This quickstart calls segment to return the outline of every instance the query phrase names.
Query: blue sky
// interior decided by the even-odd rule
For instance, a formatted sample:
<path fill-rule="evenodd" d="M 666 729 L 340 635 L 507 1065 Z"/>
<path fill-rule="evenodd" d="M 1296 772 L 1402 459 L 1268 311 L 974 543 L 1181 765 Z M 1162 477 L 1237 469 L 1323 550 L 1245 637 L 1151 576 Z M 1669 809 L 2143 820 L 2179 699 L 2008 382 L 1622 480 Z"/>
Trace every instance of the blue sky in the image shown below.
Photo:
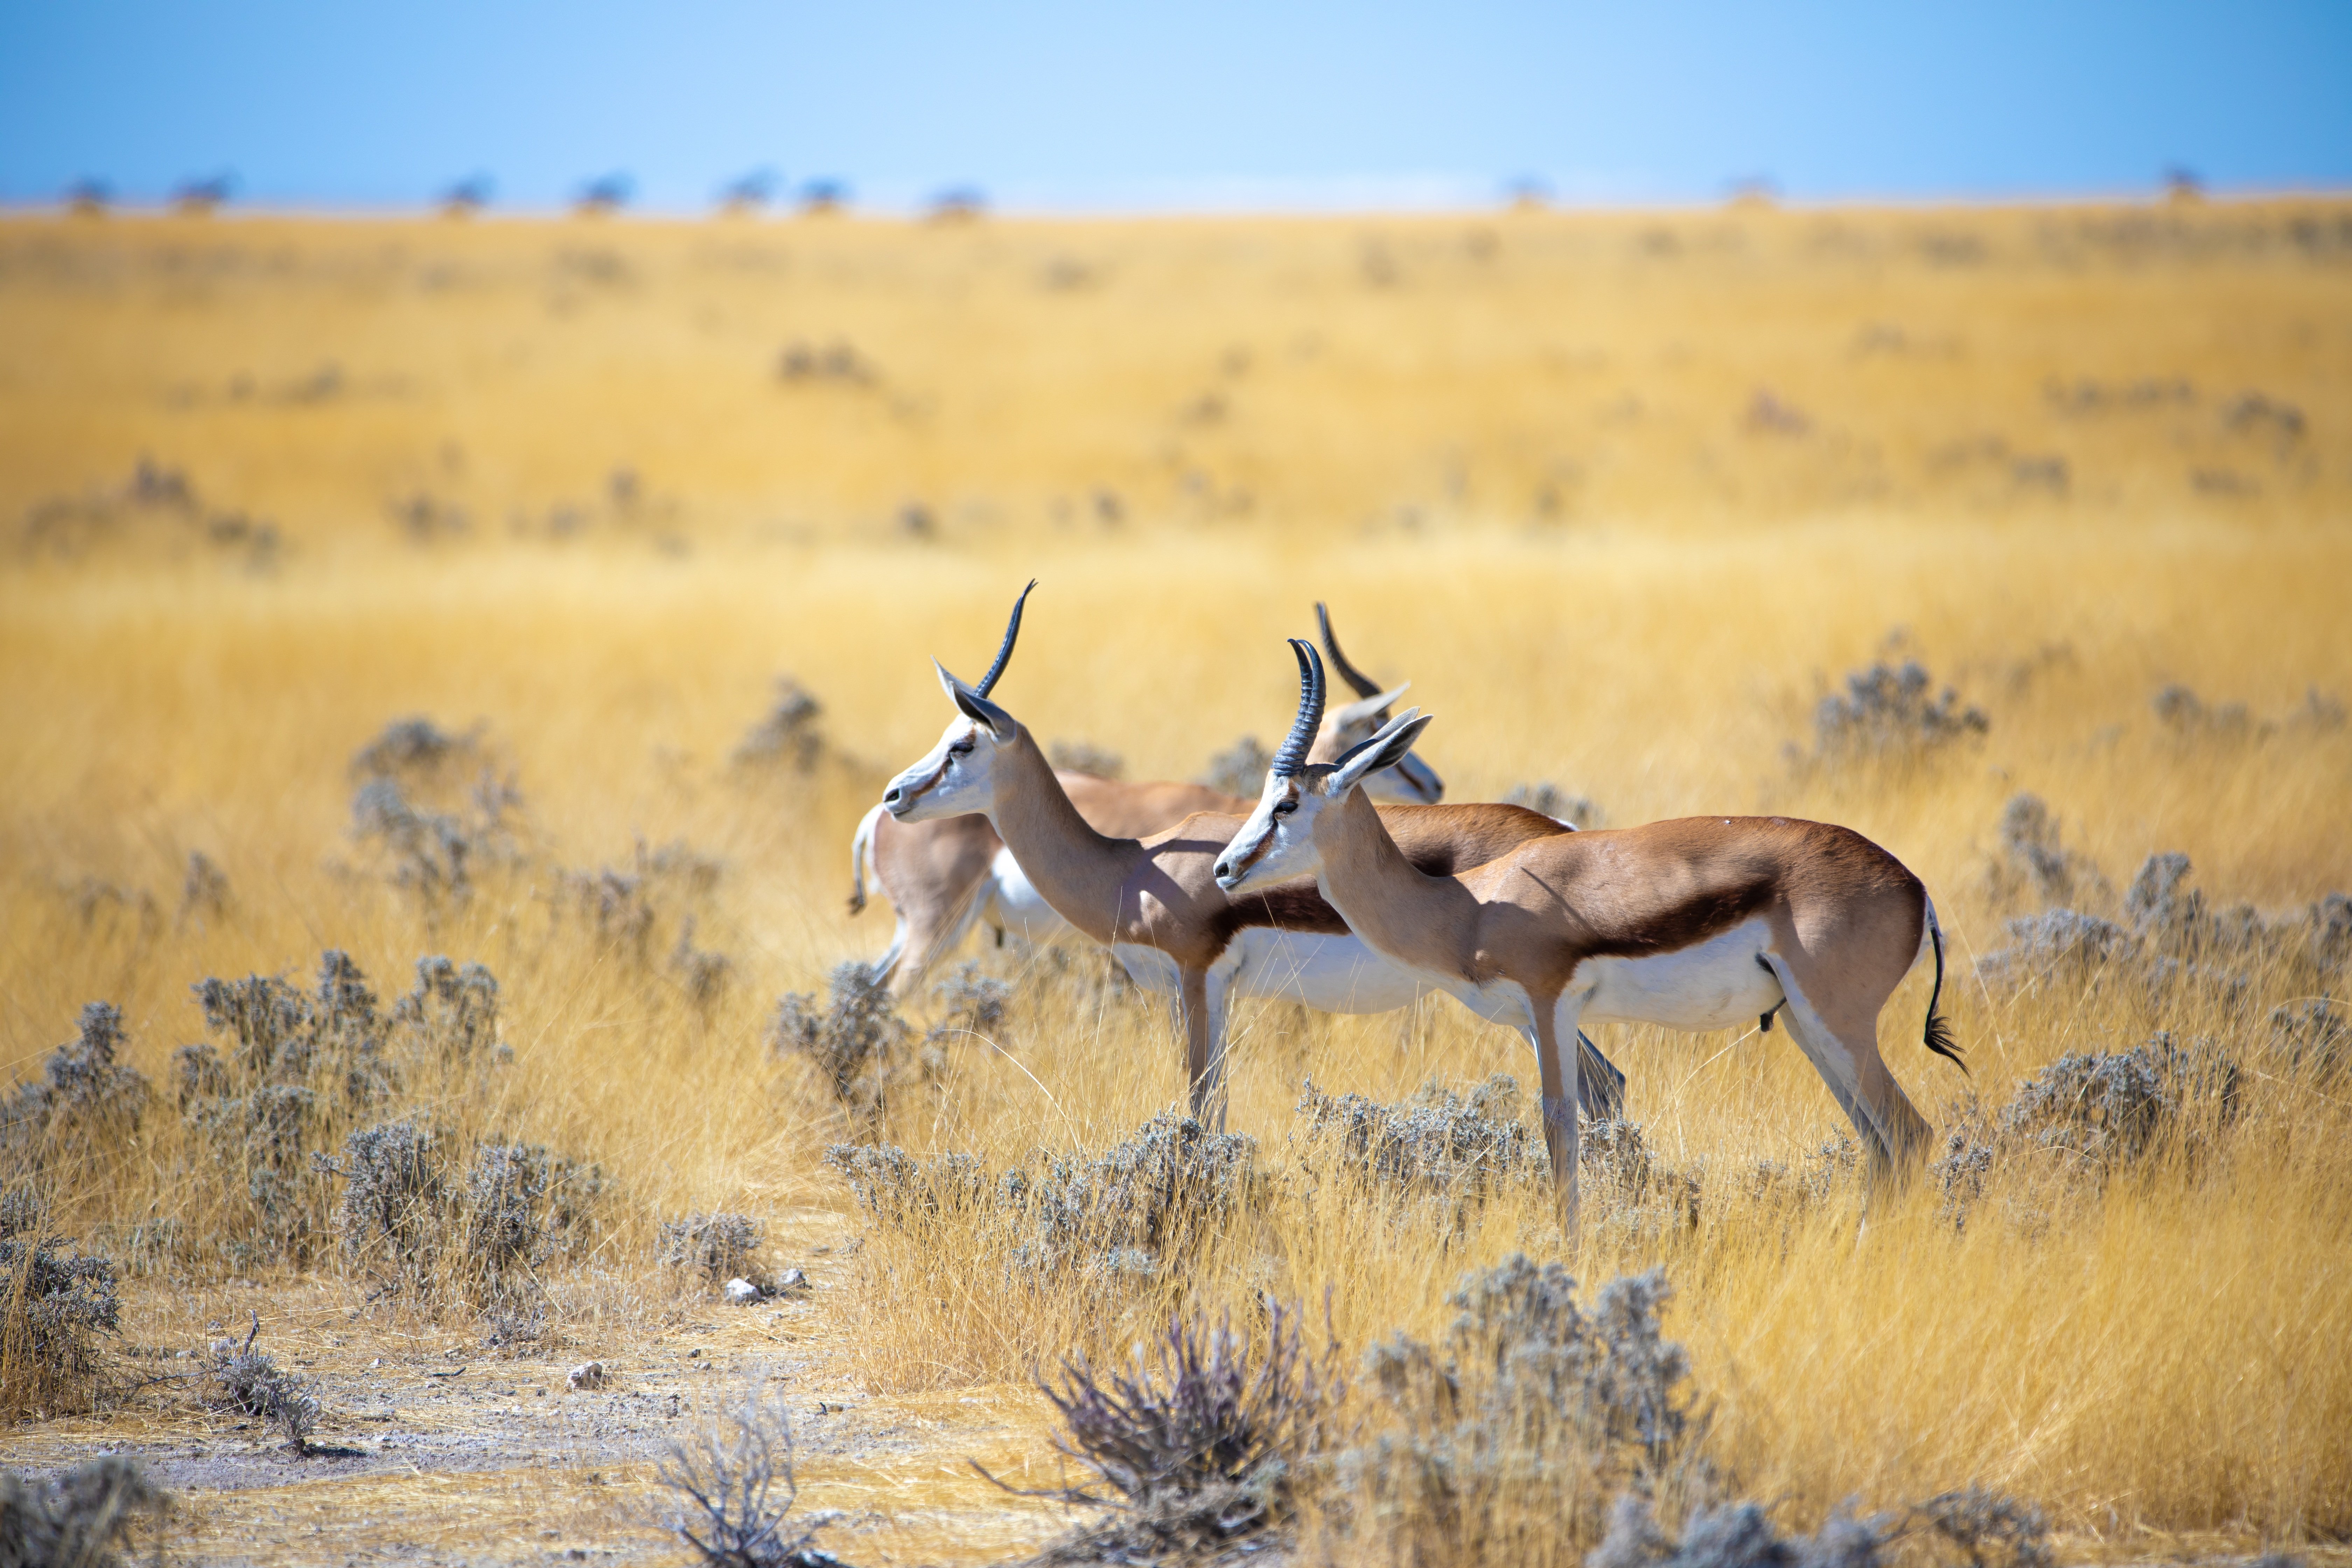
<path fill-rule="evenodd" d="M 1568 203 L 1713 201 L 1735 180 L 1767 176 L 1791 200 L 1986 198 L 2145 193 L 2175 163 L 2222 191 L 2352 185 L 2352 4 L 2063 4 L 1530 5 L 1082 4 L 1055 0 L 984 6 L 903 4 L 530 4 L 0 0 L 0 202 L 45 201 L 79 177 L 102 178 L 126 199 L 152 199 L 185 178 L 233 171 L 243 201 L 334 207 L 416 205 L 466 174 L 488 174 L 499 205 L 549 207 L 595 174 L 625 171 L 646 208 L 698 209 L 727 178 L 769 164 L 791 181 L 837 176 L 871 205 L 905 206 L 947 185 L 974 185 L 1003 207 L 1076 210 L 1450 205 L 1490 201 L 1508 180 L 1533 175 Z"/>

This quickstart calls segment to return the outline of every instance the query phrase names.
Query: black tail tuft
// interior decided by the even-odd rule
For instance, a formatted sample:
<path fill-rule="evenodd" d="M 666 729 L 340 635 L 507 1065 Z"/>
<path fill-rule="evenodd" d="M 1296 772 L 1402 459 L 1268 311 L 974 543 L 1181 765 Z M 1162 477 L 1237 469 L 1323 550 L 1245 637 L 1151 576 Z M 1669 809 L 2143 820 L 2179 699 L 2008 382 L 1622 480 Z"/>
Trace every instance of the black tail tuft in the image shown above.
<path fill-rule="evenodd" d="M 1948 1020 L 1938 1015 L 1937 1008 L 1944 974 L 1944 957 L 1939 928 L 1936 925 L 1931 912 L 1928 917 L 1928 932 L 1936 963 L 1935 978 L 1928 1006 L 1923 1041 L 1928 1049 L 1951 1060 L 1967 1075 L 1972 1076 L 1953 1037 Z"/>

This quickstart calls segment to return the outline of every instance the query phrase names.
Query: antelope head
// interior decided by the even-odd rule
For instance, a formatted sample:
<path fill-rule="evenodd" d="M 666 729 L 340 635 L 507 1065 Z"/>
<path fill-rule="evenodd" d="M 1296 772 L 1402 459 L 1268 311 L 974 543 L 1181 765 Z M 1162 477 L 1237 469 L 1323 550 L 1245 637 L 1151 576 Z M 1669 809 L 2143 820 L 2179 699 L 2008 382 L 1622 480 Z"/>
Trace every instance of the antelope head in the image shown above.
<path fill-rule="evenodd" d="M 1315 607 L 1323 646 L 1332 668 L 1355 691 L 1359 700 L 1329 710 L 1319 722 L 1318 751 L 1333 758 L 1369 739 L 1390 721 L 1393 705 L 1410 687 L 1410 681 L 1386 691 L 1349 660 L 1336 640 L 1325 604 L 1318 602 Z M 1444 783 L 1426 762 L 1410 751 L 1365 780 L 1361 787 L 1369 797 L 1384 804 L 1436 805 L 1444 796 Z"/>
<path fill-rule="evenodd" d="M 1013 743 L 1020 729 L 1015 720 L 988 697 L 1003 674 L 1015 646 L 1025 600 L 1036 584 L 1033 579 L 1014 605 L 995 659 L 977 687 L 965 684 L 933 659 L 940 681 L 958 712 L 930 752 L 894 779 L 883 794 L 882 805 L 899 822 L 915 822 L 988 811 L 994 803 L 993 763 L 999 749 Z"/>
<path fill-rule="evenodd" d="M 1325 676 L 1321 661 L 1311 643 L 1289 639 L 1301 672 L 1302 694 L 1297 721 L 1271 763 L 1260 801 L 1213 868 L 1218 884 L 1229 896 L 1318 872 L 1322 860 L 1314 838 L 1317 817 L 1382 769 L 1394 767 L 1409 752 L 1433 717 L 1413 709 L 1395 717 L 1329 764 L 1308 764 L 1305 756 L 1323 720 Z"/>

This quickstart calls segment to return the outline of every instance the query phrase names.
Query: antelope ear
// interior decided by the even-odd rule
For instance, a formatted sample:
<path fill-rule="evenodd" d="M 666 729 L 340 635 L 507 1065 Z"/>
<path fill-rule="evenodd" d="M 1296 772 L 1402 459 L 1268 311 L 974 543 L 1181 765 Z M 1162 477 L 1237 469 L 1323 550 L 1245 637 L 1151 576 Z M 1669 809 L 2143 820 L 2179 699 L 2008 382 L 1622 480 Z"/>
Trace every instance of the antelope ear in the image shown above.
<path fill-rule="evenodd" d="M 934 658 L 933 662 L 936 674 L 943 691 L 950 697 L 951 701 L 955 700 L 959 691 L 971 689 L 967 685 L 950 672 Z"/>
<path fill-rule="evenodd" d="M 1371 720 L 1391 706 L 1409 689 L 1411 681 L 1390 690 L 1374 694 L 1332 710 L 1327 720 L 1327 725 L 1339 728 Z"/>
<path fill-rule="evenodd" d="M 1017 728 L 1016 722 L 1011 715 L 993 702 L 958 682 L 951 689 L 950 694 L 959 710 L 967 718 L 989 730 L 993 740 L 1001 744 L 1012 742 Z"/>
<path fill-rule="evenodd" d="M 1325 793 L 1336 799 L 1371 773 L 1394 765 L 1408 754 L 1434 715 L 1425 715 L 1415 708 L 1393 719 L 1371 738 L 1347 751 L 1334 764 Z"/>

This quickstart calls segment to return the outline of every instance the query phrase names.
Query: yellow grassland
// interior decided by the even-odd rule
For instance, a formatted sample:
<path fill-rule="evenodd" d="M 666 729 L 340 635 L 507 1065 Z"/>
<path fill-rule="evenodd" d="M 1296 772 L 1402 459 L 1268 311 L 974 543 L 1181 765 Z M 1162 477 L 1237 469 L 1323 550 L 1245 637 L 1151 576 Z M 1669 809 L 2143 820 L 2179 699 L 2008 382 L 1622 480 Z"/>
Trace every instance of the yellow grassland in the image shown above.
<path fill-rule="evenodd" d="M 1956 1229 L 1933 1183 L 1792 1206 L 1739 1183 L 1755 1161 L 1798 1164 L 1844 1124 L 1787 1037 L 1603 1030 L 1654 1148 L 1717 1184 L 1698 1225 L 1657 1232 L 1589 1213 L 1579 1278 L 1664 1264 L 1720 1471 L 1801 1525 L 1851 1496 L 1882 1507 L 1978 1481 L 2040 1501 L 2082 1555 L 2243 1550 L 2352 1532 L 2352 1157 L 2344 1088 L 2285 1070 L 2266 1042 L 2289 971 L 2256 971 L 2249 1006 L 2158 1005 L 2125 985 L 1990 991 L 1973 966 L 2033 904 L 1995 875 L 2003 803 L 2030 790 L 2118 889 L 2150 851 L 2185 850 L 2209 900 L 2290 911 L 2352 883 L 2352 735 L 2325 701 L 2352 696 L 2352 208 L 2286 201 L 2160 209 L 1866 210 L 1131 222 L 99 220 L 14 216 L 0 232 L 0 1063 L 29 1077 L 89 999 L 118 1002 L 149 1076 L 204 1027 L 188 988 L 204 975 L 310 972 L 321 948 L 347 948 L 387 997 L 428 952 L 495 970 L 512 1065 L 445 1115 L 604 1162 L 628 1201 L 598 1272 L 560 1286 L 572 1344 L 621 1344 L 664 1311 L 651 1222 L 689 1209 L 847 1210 L 822 1149 L 851 1130 L 807 1073 L 762 1042 L 775 998 L 885 944 L 887 910 L 846 915 L 847 838 L 859 813 L 949 718 L 926 658 L 976 674 L 1023 580 L 1043 578 L 1000 699 L 1039 734 L 1108 746 L 1139 777 L 1189 777 L 1243 731 L 1276 738 L 1295 689 L 1284 647 L 1328 598 L 1351 655 L 1438 714 L 1423 750 L 1464 801 L 1547 779 L 1599 801 L 1614 825 L 1701 812 L 1786 812 L 1848 823 L 1925 877 L 1954 944 L 1946 1000 L 1973 1080 L 1921 1049 L 1922 973 L 1881 1019 L 1889 1064 L 1938 1129 L 2064 1053 L 2210 1035 L 2249 1068 L 2228 1136 L 2086 1193 L 1997 1174 L 1983 1218 Z M 970 1391 L 1044 1430 L 1019 1382 L 1065 1351 L 1118 1352 L 1168 1308 L 1328 1297 L 1342 1342 L 1444 1332 L 1457 1276 L 1515 1251 L 1567 1256 L 1541 1193 L 1493 1205 L 1459 1237 L 1294 1178 L 1182 1275 L 1118 1295 L 997 1289 L 982 1237 L 876 1238 L 824 1298 L 856 1324 L 827 1352 L 877 1397 Z M 1101 1146 L 1181 1097 L 1180 1056 L 1160 1014 L 1097 983 L 1098 959 L 972 953 L 1024 984 L 996 1040 L 952 1045 L 940 1080 L 892 1110 L 892 1140 L 1010 1166 L 1035 1147 Z M 1528 1067 L 1517 1040 L 1441 1001 L 1368 1020 L 1237 1008 L 1231 1123 L 1295 1178 L 1300 1079 L 1382 1098 Z M 352 752 L 404 714 L 467 729 L 522 795 L 526 856 L 437 905 L 394 886 L 352 829 Z M 643 958 L 597 944 L 553 877 L 679 840 L 724 867 L 692 939 L 732 963 L 726 991 L 698 1005 L 667 960 L 680 907 L 666 907 Z M 1989 731 L 1911 765 L 1809 768 L 1813 704 L 1853 668 L 1915 657 L 1988 714 Z M 160 1214 L 206 1226 L 167 1115 L 67 1173 L 55 1200 L 96 1239 Z M 730 760 L 787 672 L 825 704 L 814 771 Z M 2184 732 L 2150 709 L 2171 682 L 2248 721 Z M 140 458 L 186 476 L 188 505 L 126 499 Z M 132 1322 L 182 1322 L 167 1275 L 131 1281 Z M 226 874 L 225 904 L 183 901 L 192 851 Z M 1002 1547 L 978 1525 L 905 1547 L 934 1557 Z"/>

